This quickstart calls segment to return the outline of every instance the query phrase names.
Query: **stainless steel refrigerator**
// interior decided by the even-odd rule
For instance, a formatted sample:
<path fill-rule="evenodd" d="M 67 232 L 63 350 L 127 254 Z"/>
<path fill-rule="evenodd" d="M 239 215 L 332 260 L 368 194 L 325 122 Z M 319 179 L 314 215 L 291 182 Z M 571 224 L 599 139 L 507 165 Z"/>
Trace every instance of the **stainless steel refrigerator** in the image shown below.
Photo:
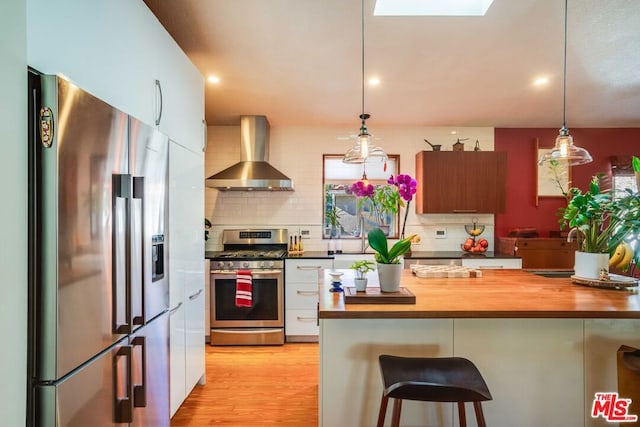
<path fill-rule="evenodd" d="M 29 70 L 29 213 L 29 389 L 27 426 L 110 426 L 114 425 L 169 426 L 168 300 L 167 201 L 168 138 L 146 125 L 109 105 L 61 77 L 43 75 Z"/>

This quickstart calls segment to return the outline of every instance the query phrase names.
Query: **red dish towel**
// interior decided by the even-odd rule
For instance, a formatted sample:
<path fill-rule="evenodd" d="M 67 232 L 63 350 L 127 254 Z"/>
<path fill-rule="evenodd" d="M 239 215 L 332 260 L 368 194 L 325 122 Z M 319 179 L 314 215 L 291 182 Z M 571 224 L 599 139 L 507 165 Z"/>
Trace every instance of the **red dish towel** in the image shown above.
<path fill-rule="evenodd" d="M 252 275 L 251 271 L 247 270 L 238 270 L 236 273 L 236 298 L 235 303 L 237 307 L 252 307 Z"/>

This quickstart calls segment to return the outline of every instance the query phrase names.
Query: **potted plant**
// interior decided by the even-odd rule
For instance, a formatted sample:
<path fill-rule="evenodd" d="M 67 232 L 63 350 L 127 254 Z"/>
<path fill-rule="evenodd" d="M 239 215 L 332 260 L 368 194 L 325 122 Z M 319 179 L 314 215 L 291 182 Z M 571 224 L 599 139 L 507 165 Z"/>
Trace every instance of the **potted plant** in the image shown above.
<path fill-rule="evenodd" d="M 204 229 L 205 227 L 204 234 L 204 240 L 207 241 L 209 237 L 209 230 L 212 225 L 212 224 L 209 219 L 205 218 L 204 219 Z"/>
<path fill-rule="evenodd" d="M 627 190 L 622 197 L 613 197 L 611 190 L 601 190 L 600 181 L 603 175 L 599 174 L 593 177 L 589 185 L 589 190 L 583 193 L 580 189 L 574 187 L 568 190 L 568 205 L 560 211 L 561 216 L 560 220 L 561 228 L 567 226 L 571 228 L 568 237 L 569 241 L 575 234 L 580 251 L 576 251 L 575 268 L 575 275 L 582 278 L 593 279 L 599 279 L 608 274 L 611 259 L 612 266 L 626 270 L 632 260 L 637 263 L 639 257 L 631 246 L 625 240 L 637 236 L 640 231 L 640 199 L 637 193 Z"/>
<path fill-rule="evenodd" d="M 349 268 L 354 269 L 356 277 L 354 278 L 354 282 L 356 287 L 356 291 L 366 291 L 367 282 L 366 273 L 374 270 L 374 265 L 375 265 L 372 261 L 364 260 L 355 261 Z"/>
<path fill-rule="evenodd" d="M 375 251 L 375 255 L 381 292 L 397 292 L 399 289 L 401 274 L 404 267 L 401 261 L 404 254 L 409 251 L 411 245 L 411 241 L 416 235 L 411 235 L 398 241 L 390 248 L 388 244 L 387 237 L 381 229 L 375 228 L 368 233 L 368 238 L 369 246 Z"/>
<path fill-rule="evenodd" d="M 335 237 L 339 237 L 344 229 L 340 222 L 340 218 L 343 212 L 339 212 L 336 205 L 331 205 L 330 209 L 326 211 L 325 216 L 327 223 L 330 228 L 329 237 L 331 238 Z"/>

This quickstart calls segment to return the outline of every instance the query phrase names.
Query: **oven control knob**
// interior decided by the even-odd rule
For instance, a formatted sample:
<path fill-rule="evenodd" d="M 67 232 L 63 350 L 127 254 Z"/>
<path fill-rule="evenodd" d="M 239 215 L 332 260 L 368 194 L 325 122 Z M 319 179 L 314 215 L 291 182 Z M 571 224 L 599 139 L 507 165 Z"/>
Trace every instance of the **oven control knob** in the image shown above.
<path fill-rule="evenodd" d="M 227 266 L 228 268 L 232 268 L 233 267 L 233 263 L 234 262 L 231 261 L 227 262 Z"/>
<path fill-rule="evenodd" d="M 259 267 L 262 268 L 266 267 L 265 266 L 265 262 L 264 261 L 260 261 L 259 263 Z"/>
<path fill-rule="evenodd" d="M 223 268 L 224 266 L 224 262 L 222 261 L 218 261 L 217 265 L 218 265 L 219 268 Z"/>
<path fill-rule="evenodd" d="M 270 261 L 269 263 L 269 267 L 273 267 L 275 265 L 274 261 Z"/>
<path fill-rule="evenodd" d="M 245 268 L 249 267 L 249 263 L 248 261 L 244 261 L 242 264 L 244 268 Z"/>

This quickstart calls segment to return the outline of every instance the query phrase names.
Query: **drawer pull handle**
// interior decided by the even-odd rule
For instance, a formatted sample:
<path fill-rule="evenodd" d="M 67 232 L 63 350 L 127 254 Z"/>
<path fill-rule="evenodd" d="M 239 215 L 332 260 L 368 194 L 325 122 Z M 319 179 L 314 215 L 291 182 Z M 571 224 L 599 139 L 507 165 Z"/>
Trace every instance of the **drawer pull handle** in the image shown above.
<path fill-rule="evenodd" d="M 297 291 L 298 296 L 299 295 L 306 296 L 314 296 L 318 295 L 318 291 Z"/>
<path fill-rule="evenodd" d="M 309 317 L 297 316 L 297 320 L 300 321 L 311 321 L 315 322 L 316 320 L 316 318 L 314 317 Z"/>
<path fill-rule="evenodd" d="M 319 266 L 298 266 L 296 267 L 298 270 L 307 271 L 315 270 L 319 270 L 323 267 Z"/>

